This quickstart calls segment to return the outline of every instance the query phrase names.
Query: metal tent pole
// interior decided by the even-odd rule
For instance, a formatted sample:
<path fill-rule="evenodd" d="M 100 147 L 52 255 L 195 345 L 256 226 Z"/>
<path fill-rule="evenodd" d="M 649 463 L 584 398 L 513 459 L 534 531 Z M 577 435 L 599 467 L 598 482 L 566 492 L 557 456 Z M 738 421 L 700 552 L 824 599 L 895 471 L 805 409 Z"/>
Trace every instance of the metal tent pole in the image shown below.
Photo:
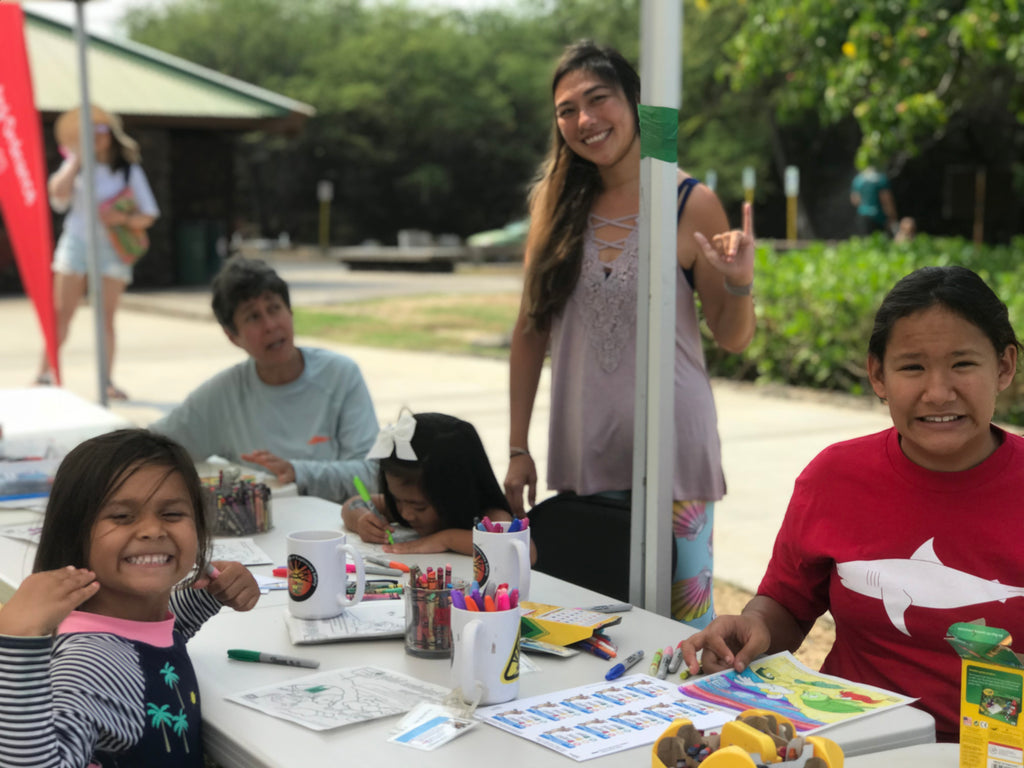
<path fill-rule="evenodd" d="M 87 66 L 87 37 L 85 27 L 84 5 L 87 0 L 75 0 L 76 14 L 75 36 L 78 56 L 81 102 L 80 119 L 80 146 L 85 213 L 88 274 L 90 302 L 93 311 L 98 381 L 98 401 L 104 406 L 108 405 L 107 390 L 109 382 L 106 371 L 107 356 L 103 308 L 103 283 L 98 260 L 98 207 L 94 184 L 96 162 Z"/>
<path fill-rule="evenodd" d="M 674 454 L 674 401 L 676 241 L 677 230 L 675 210 L 677 163 L 669 160 L 649 156 L 643 135 L 640 186 L 637 366 L 633 486 L 631 528 L 630 600 L 660 614 L 671 615 L 671 527 Z M 642 107 L 667 108 L 669 117 L 678 110 L 681 88 L 679 58 L 682 23 L 682 0 L 643 0 L 641 23 L 641 61 Z"/>

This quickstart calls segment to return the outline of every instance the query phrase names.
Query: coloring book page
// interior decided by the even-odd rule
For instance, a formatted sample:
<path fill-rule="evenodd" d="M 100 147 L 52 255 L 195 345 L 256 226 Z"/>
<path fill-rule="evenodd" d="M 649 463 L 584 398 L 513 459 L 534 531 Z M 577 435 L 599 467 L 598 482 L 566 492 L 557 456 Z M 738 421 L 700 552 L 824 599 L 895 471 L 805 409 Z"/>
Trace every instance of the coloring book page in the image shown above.
<path fill-rule="evenodd" d="M 286 611 L 283 615 L 291 642 L 296 645 L 334 642 L 359 639 L 401 637 L 405 630 L 405 599 L 362 602 L 343 611 L 339 616 L 328 619 L 308 620 L 296 618 Z"/>
<path fill-rule="evenodd" d="M 374 667 L 336 669 L 294 679 L 287 683 L 270 685 L 226 697 L 228 700 L 317 731 L 328 730 L 342 726 L 408 712 L 421 701 L 441 701 L 450 692 L 447 688 L 421 681 L 403 674 Z"/>
<path fill-rule="evenodd" d="M 266 565 L 273 564 L 273 560 L 256 544 L 253 538 L 214 538 L 212 547 L 211 560 L 224 561 L 236 561 L 246 566 Z"/>
<path fill-rule="evenodd" d="M 681 686 L 679 692 L 689 700 L 730 709 L 737 715 L 744 710 L 754 708 L 772 711 L 789 719 L 799 733 L 803 734 L 910 703 L 916 699 L 883 689 L 815 672 L 802 664 L 788 651 L 753 660 L 742 673 L 729 670 L 698 678 Z"/>

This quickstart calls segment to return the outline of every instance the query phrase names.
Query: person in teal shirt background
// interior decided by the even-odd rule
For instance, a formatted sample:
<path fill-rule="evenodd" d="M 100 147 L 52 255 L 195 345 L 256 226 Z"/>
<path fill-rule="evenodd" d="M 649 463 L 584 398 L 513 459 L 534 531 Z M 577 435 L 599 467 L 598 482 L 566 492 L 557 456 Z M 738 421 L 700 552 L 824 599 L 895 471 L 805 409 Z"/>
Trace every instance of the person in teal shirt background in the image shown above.
<path fill-rule="evenodd" d="M 899 227 L 894 197 L 887 176 L 872 166 L 868 166 L 854 177 L 851 188 L 851 203 L 856 207 L 858 220 L 856 234 L 867 235 L 877 232 L 887 232 L 893 236 Z"/>

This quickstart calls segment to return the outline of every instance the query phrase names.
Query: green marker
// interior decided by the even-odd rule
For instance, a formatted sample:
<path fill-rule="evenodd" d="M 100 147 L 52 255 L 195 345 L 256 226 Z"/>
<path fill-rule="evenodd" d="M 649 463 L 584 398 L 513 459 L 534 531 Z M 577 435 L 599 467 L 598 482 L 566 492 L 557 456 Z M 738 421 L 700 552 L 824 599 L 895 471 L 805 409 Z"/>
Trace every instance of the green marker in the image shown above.
<path fill-rule="evenodd" d="M 353 483 L 361 499 L 366 503 L 370 510 L 380 518 L 386 524 L 386 534 L 389 545 L 395 544 L 389 522 L 384 517 L 376 508 L 372 501 L 368 490 L 362 480 L 357 476 L 353 476 Z"/>
<path fill-rule="evenodd" d="M 365 503 L 366 502 L 372 509 L 373 506 L 369 492 L 362 480 L 357 476 L 353 476 L 353 483 L 359 495 Z"/>

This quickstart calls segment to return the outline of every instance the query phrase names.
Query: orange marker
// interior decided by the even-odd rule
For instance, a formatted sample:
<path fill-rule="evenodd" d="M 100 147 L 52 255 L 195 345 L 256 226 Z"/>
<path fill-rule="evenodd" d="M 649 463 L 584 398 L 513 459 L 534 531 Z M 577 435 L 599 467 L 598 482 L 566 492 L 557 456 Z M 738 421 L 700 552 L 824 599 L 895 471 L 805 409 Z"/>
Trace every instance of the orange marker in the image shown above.
<path fill-rule="evenodd" d="M 466 609 L 472 612 L 479 612 L 479 609 L 472 597 L 466 595 L 465 599 Z"/>
<path fill-rule="evenodd" d="M 492 612 L 496 611 L 496 607 L 495 602 L 492 596 L 488 594 L 489 595 L 485 595 L 484 601 L 485 611 Z"/>

